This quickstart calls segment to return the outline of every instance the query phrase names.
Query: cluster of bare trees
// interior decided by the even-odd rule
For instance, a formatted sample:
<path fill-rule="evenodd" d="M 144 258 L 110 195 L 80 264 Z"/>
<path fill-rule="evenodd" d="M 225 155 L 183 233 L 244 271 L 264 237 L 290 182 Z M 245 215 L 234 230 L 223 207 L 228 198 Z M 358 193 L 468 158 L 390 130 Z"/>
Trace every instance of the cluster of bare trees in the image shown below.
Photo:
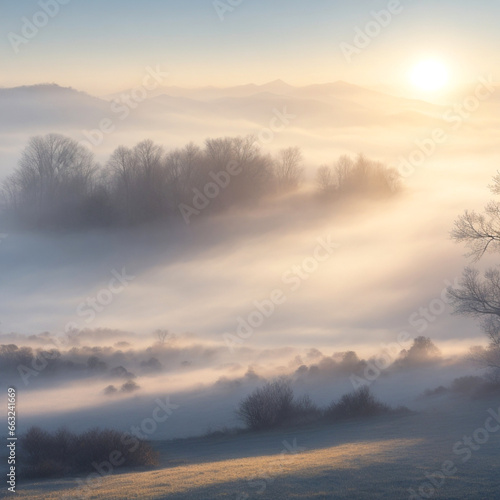
<path fill-rule="evenodd" d="M 96 205 L 94 197 L 99 193 L 98 174 L 98 167 L 94 160 L 92 153 L 71 139 L 55 134 L 51 134 L 44 137 L 33 137 L 23 152 L 17 169 L 3 184 L 3 205 L 6 212 L 28 227 L 41 225 L 56 218 L 61 222 L 77 213 L 83 216 L 85 211 Z"/>
<path fill-rule="evenodd" d="M 72 139 L 56 134 L 50 134 L 43 137 L 33 137 L 23 152 L 17 169 L 3 184 L 3 207 L 5 212 L 16 224 L 31 228 L 57 228 L 91 226 L 114 224 L 139 224 L 179 215 L 179 204 L 191 205 L 195 193 L 213 180 L 213 175 L 226 171 L 230 165 L 237 174 L 231 177 L 230 185 L 220 187 L 220 192 L 210 205 L 210 211 L 227 208 L 237 204 L 252 204 L 262 197 L 278 189 L 296 188 L 299 184 L 301 155 L 299 149 L 282 150 L 276 158 L 262 152 L 252 136 L 245 137 L 210 139 L 205 142 L 204 149 L 190 143 L 183 148 L 167 152 L 163 147 L 150 140 L 143 141 L 131 148 L 123 146 L 117 148 L 104 166 L 97 164 L 92 153 Z"/>
<path fill-rule="evenodd" d="M 33 137 L 22 153 L 17 169 L 3 182 L 2 211 L 16 227 L 61 229 L 115 225 L 134 225 L 152 222 L 183 214 L 179 207 L 196 212 L 196 197 L 211 199 L 203 213 L 225 210 L 237 205 L 253 205 L 265 196 L 297 190 L 303 181 L 303 159 L 301 150 L 296 147 L 285 148 L 274 156 L 263 152 L 253 136 L 230 138 L 207 139 L 203 148 L 191 143 L 182 148 L 170 151 L 150 140 L 145 140 L 132 147 L 119 146 L 111 155 L 104 166 L 99 165 L 90 151 L 72 139 L 56 134 Z M 388 193 L 396 190 L 398 178 L 392 170 L 361 156 L 355 161 L 343 156 L 333 167 L 321 167 L 318 173 L 319 192 L 325 194 L 355 191 Z"/>
<path fill-rule="evenodd" d="M 346 155 L 342 155 L 332 166 L 324 165 L 317 170 L 317 182 L 318 188 L 321 194 L 326 197 L 338 196 L 339 193 L 346 194 L 358 193 L 364 195 L 369 194 L 374 195 L 386 196 L 396 192 L 400 189 L 400 176 L 396 169 L 390 168 L 379 162 L 373 161 L 368 159 L 361 154 L 354 160 Z"/>

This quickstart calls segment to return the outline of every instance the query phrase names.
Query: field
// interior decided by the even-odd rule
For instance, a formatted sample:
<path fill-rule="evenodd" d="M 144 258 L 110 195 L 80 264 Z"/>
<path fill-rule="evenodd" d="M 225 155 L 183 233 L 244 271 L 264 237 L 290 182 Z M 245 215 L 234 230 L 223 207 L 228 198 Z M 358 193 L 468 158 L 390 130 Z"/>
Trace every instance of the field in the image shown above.
<path fill-rule="evenodd" d="M 270 432 L 233 435 L 214 435 L 201 438 L 156 442 L 155 447 L 161 451 L 162 466 L 155 470 L 122 473 L 98 479 L 90 479 L 91 488 L 81 489 L 89 477 L 31 482 L 20 484 L 17 499 L 54 500 L 63 498 L 175 500 L 194 499 L 224 499 L 241 500 L 253 498 L 270 499 L 371 499 L 376 498 L 411 499 L 409 488 L 428 496 L 416 496 L 412 498 L 459 499 L 499 499 L 500 478 L 498 474 L 500 433 L 486 433 L 478 431 L 490 416 L 489 409 L 498 413 L 499 400 L 467 401 L 459 399 L 440 398 L 432 401 L 425 411 L 405 416 L 379 417 L 368 420 L 356 420 L 334 425 L 316 425 Z M 461 454 L 454 453 L 454 446 L 468 435 L 472 437 L 470 459 L 463 444 L 455 449 Z M 454 472 L 443 480 L 438 473 L 446 460 L 454 463 L 448 468 Z M 425 474 L 434 474 L 432 487 Z"/>

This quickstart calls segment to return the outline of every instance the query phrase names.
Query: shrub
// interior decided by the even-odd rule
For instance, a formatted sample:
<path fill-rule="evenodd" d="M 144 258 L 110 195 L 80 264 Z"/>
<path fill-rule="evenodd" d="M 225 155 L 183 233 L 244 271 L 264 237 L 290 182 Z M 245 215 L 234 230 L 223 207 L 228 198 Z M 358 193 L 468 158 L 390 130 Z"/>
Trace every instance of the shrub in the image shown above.
<path fill-rule="evenodd" d="M 43 459 L 43 460 L 30 467 L 24 471 L 24 477 L 29 478 L 46 478 L 59 477 L 64 476 L 68 472 L 68 468 L 64 466 L 61 462 L 49 459 Z"/>
<path fill-rule="evenodd" d="M 485 379 L 481 377 L 477 376 L 465 376 L 454 379 L 451 386 L 452 391 L 464 394 L 471 394 L 475 392 L 485 383 Z"/>
<path fill-rule="evenodd" d="M 308 395 L 304 395 L 293 403 L 292 415 L 294 422 L 309 422 L 317 420 L 322 416 L 323 412 L 311 399 Z"/>
<path fill-rule="evenodd" d="M 26 434 L 21 440 L 21 445 L 29 461 L 33 463 L 42 463 L 48 455 L 51 441 L 52 438 L 50 434 L 38 427 L 31 427 Z"/>
<path fill-rule="evenodd" d="M 379 401 L 373 396 L 368 387 L 365 386 L 342 396 L 338 402 L 334 402 L 327 408 L 326 413 L 327 417 L 336 420 L 358 417 L 368 417 L 388 413 L 392 411 L 389 406 Z"/>
<path fill-rule="evenodd" d="M 423 397 L 431 397 L 438 396 L 449 393 L 449 389 L 441 385 L 433 389 L 426 389 L 423 394 Z"/>
<path fill-rule="evenodd" d="M 493 377 L 465 376 L 455 379 L 452 383 L 451 387 L 452 391 L 456 392 L 477 398 L 489 397 L 498 394 L 500 391 L 500 382 Z"/>
<path fill-rule="evenodd" d="M 29 478 L 61 476 L 86 472 L 95 471 L 94 464 L 109 461 L 110 453 L 119 453 L 123 461 L 121 465 L 125 467 L 144 466 L 153 466 L 158 464 L 158 453 L 154 451 L 148 442 L 138 440 L 132 444 L 128 441 L 123 442 L 123 434 L 117 431 L 109 429 L 102 430 L 95 428 L 78 435 L 70 432 L 62 428 L 52 434 L 37 427 L 31 427 L 20 440 L 20 445 L 23 452 L 24 460 L 21 466 L 21 475 Z"/>
<path fill-rule="evenodd" d="M 500 394 L 500 382 L 496 380 L 490 380 L 486 379 L 483 385 L 479 386 L 475 393 L 472 395 L 476 398 L 486 398 Z"/>
<path fill-rule="evenodd" d="M 292 388 L 289 380 L 282 378 L 272 382 L 268 382 L 262 387 L 257 389 L 241 402 L 238 409 L 237 414 L 245 423 L 250 429 L 257 430 L 270 429 L 282 425 L 292 417 L 294 405 L 294 397 Z"/>

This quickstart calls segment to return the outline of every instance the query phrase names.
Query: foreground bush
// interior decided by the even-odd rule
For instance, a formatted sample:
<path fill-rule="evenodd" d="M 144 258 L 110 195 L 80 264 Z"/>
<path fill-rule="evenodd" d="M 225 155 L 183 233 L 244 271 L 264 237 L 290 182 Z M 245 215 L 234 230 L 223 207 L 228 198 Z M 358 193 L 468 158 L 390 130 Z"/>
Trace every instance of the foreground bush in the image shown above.
<path fill-rule="evenodd" d="M 293 423 L 303 423 L 312 422 L 320 419 L 323 417 L 324 411 L 315 404 L 308 395 L 305 395 L 295 400 L 294 400 L 292 413 L 292 417 Z"/>
<path fill-rule="evenodd" d="M 299 424 L 319 420 L 323 415 L 323 410 L 314 404 L 307 394 L 297 399 L 294 396 L 290 381 L 285 378 L 281 378 L 275 381 L 266 383 L 263 387 L 257 389 L 241 402 L 237 414 L 250 430 L 261 430 L 270 429 L 287 424 Z"/>
<path fill-rule="evenodd" d="M 101 463 L 109 462 L 112 456 L 117 467 L 150 466 L 158 465 L 158 453 L 154 451 L 149 443 L 110 429 L 92 429 L 79 435 L 62 428 L 52 434 L 37 427 L 31 427 L 20 440 L 20 444 L 24 461 L 21 468 L 21 475 L 29 478 L 61 476 L 86 472 L 98 472 Z"/>
<path fill-rule="evenodd" d="M 388 405 L 377 400 L 366 386 L 342 396 L 339 401 L 334 402 L 326 409 L 321 408 L 314 404 L 308 395 L 295 399 L 289 379 L 281 378 L 276 381 L 267 383 L 262 387 L 255 390 L 240 403 L 237 414 L 250 430 L 266 430 L 285 425 L 296 425 L 327 420 L 340 420 L 358 417 L 368 417 L 386 414 L 403 414 L 411 412 L 405 407 L 392 408 Z"/>
<path fill-rule="evenodd" d="M 338 402 L 334 402 L 326 409 L 326 416 L 330 419 L 338 420 L 359 417 L 368 417 L 391 413 L 394 411 L 391 407 L 379 401 L 373 396 L 368 387 L 365 386 L 342 396 Z"/>
<path fill-rule="evenodd" d="M 278 379 L 277 381 L 267 383 L 261 388 L 257 389 L 241 402 L 237 414 L 244 421 L 248 428 L 255 430 L 269 429 L 283 424 L 290 419 L 292 413 L 294 397 L 290 382 L 285 379 Z"/>

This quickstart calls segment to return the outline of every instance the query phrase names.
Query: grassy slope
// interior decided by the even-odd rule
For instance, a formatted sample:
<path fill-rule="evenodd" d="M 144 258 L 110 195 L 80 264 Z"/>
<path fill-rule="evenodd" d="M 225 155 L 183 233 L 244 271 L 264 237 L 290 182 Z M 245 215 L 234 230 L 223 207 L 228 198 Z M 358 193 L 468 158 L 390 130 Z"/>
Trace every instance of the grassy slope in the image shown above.
<path fill-rule="evenodd" d="M 353 421 L 331 426 L 315 426 L 269 433 L 247 434 L 229 437 L 212 437 L 157 443 L 164 461 L 158 470 L 119 474 L 104 478 L 100 487 L 85 491 L 89 499 L 221 499 L 242 500 L 248 498 L 277 499 L 369 499 L 378 498 L 403 499 L 409 497 L 408 488 L 418 489 L 425 480 L 424 474 L 440 470 L 443 460 L 454 460 L 459 470 L 431 497 L 442 499 L 500 499 L 500 431 L 496 433 L 464 464 L 453 452 L 453 444 L 485 424 L 488 408 L 499 409 L 500 401 L 464 402 L 441 399 L 425 413 L 403 417 L 378 418 L 367 421 Z M 74 480 L 65 480 L 22 483 L 17 495 L 18 499 L 60 499 L 65 495 L 78 494 Z M 285 440 L 291 448 L 295 441 L 297 446 L 307 449 L 294 454 L 286 450 Z"/>

